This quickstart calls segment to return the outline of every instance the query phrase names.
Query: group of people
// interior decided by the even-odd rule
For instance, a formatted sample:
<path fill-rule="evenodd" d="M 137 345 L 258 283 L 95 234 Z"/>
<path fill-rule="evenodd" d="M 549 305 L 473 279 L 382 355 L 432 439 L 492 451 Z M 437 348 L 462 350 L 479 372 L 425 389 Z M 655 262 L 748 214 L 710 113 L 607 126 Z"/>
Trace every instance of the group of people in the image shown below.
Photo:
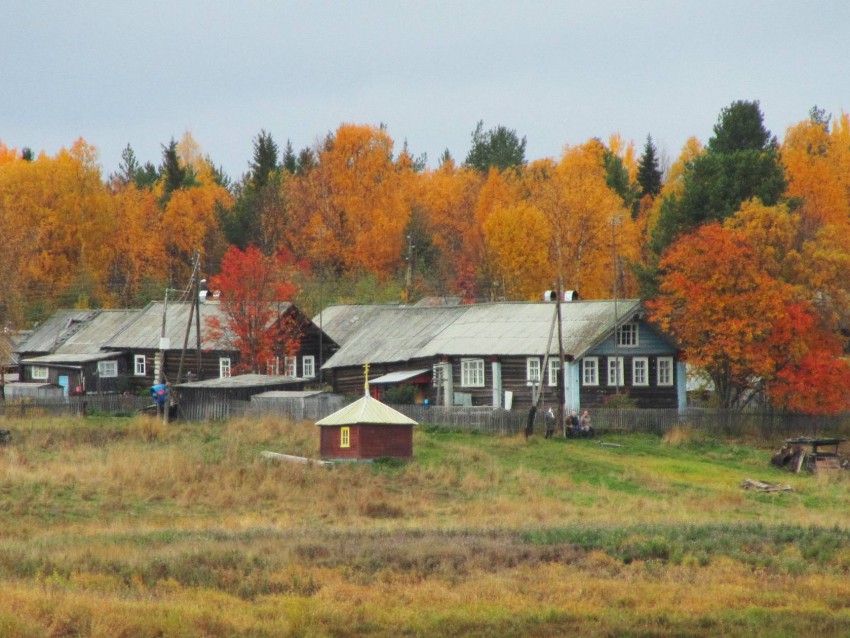
<path fill-rule="evenodd" d="M 578 417 L 576 411 L 572 411 L 567 418 L 566 425 L 566 436 L 569 438 L 591 438 L 595 435 L 588 410 L 583 410 L 581 417 Z M 556 418 L 551 406 L 545 414 L 545 421 L 546 429 L 545 438 L 551 438 L 554 433 Z"/>

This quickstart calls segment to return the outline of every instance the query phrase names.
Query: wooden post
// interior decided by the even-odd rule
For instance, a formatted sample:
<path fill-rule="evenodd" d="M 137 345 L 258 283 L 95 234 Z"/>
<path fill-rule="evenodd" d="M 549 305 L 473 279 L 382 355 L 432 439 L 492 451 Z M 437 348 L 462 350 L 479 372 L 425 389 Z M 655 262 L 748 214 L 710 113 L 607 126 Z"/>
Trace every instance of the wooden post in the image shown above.
<path fill-rule="evenodd" d="M 563 293 L 562 279 L 559 274 L 557 293 L 558 297 L 556 301 L 557 307 L 557 319 L 558 341 L 559 360 L 558 383 L 558 409 L 557 418 L 564 437 L 566 438 L 565 404 L 565 360 L 563 348 L 562 325 L 562 317 L 561 308 Z"/>

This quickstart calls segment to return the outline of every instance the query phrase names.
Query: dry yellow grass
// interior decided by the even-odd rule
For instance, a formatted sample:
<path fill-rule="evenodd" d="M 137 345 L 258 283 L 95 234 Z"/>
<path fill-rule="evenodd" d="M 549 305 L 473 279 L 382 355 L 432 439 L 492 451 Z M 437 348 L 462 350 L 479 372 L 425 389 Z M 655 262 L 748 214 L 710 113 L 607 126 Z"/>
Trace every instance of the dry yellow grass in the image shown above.
<path fill-rule="evenodd" d="M 622 448 L 604 448 L 592 442 L 415 433 L 416 461 L 406 464 L 343 464 L 332 468 L 265 461 L 258 453 L 264 449 L 315 457 L 317 444 L 315 425 L 272 420 L 164 426 L 143 418 L 11 422 L 15 444 L 0 450 L 0 594 L 0 636 L 438 635 L 555 635 L 567 628 L 582 635 L 759 635 L 761 630 L 792 636 L 804 628 L 834 635 L 850 628 L 848 571 L 850 551 L 843 549 L 850 516 L 845 507 L 850 481 L 782 475 L 797 488 L 795 494 L 768 496 L 745 493 L 737 486 L 745 472 L 770 471 L 756 452 L 725 445 L 694 450 L 695 437 L 681 432 L 669 446 L 646 438 L 622 438 Z M 808 536 L 799 523 L 822 530 Z M 692 528 L 692 537 L 677 537 L 678 530 Z"/>

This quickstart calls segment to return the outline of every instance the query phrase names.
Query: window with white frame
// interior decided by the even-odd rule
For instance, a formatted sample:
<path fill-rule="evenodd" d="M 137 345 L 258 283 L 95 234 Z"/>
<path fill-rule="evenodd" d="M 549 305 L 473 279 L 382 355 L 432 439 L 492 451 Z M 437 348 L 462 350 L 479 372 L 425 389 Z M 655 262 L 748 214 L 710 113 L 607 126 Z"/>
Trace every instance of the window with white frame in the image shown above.
<path fill-rule="evenodd" d="M 535 357 L 528 357 L 526 361 L 527 375 L 527 385 L 539 384 L 540 382 L 541 362 L 539 358 Z"/>
<path fill-rule="evenodd" d="M 146 360 L 145 355 L 134 355 L 134 374 L 137 376 L 146 376 Z"/>
<path fill-rule="evenodd" d="M 228 357 L 219 357 L 219 374 L 220 378 L 227 378 L 231 376 L 231 359 Z"/>
<path fill-rule="evenodd" d="M 617 347 L 636 347 L 639 345 L 638 338 L 638 324 L 633 322 L 620 326 L 617 331 Z"/>
<path fill-rule="evenodd" d="M 461 361 L 461 385 L 465 387 L 484 387 L 485 383 L 484 370 L 484 359 L 465 359 Z"/>
<path fill-rule="evenodd" d="M 117 361 L 98 361 L 98 375 L 102 378 L 109 378 L 118 376 L 118 372 Z"/>
<path fill-rule="evenodd" d="M 559 359 L 554 358 L 550 358 L 548 362 L 548 386 L 554 387 L 558 385 L 558 372 L 560 368 L 560 363 Z"/>
<path fill-rule="evenodd" d="M 672 386 L 674 377 L 673 372 L 673 357 L 658 357 L 657 362 L 657 384 L 660 386 Z"/>
<path fill-rule="evenodd" d="M 284 360 L 285 364 L 285 368 L 284 375 L 291 377 L 297 377 L 297 358 L 294 356 L 286 356 Z"/>
<path fill-rule="evenodd" d="M 302 357 L 302 376 L 305 378 L 312 378 L 316 376 L 315 369 L 315 357 L 312 355 L 306 355 Z"/>
<path fill-rule="evenodd" d="M 623 357 L 608 357 L 608 373 L 607 377 L 609 386 L 620 386 L 624 385 L 623 366 Z"/>
<path fill-rule="evenodd" d="M 595 386 L 599 384 L 598 357 L 585 357 L 582 361 L 582 383 L 586 386 Z"/>
<path fill-rule="evenodd" d="M 637 386 L 645 386 L 649 385 L 649 373 L 648 358 L 644 357 L 635 357 L 632 361 L 632 385 Z"/>
<path fill-rule="evenodd" d="M 49 370 L 47 367 L 39 366 L 33 366 L 30 368 L 31 378 L 34 380 L 47 380 L 49 377 Z"/>

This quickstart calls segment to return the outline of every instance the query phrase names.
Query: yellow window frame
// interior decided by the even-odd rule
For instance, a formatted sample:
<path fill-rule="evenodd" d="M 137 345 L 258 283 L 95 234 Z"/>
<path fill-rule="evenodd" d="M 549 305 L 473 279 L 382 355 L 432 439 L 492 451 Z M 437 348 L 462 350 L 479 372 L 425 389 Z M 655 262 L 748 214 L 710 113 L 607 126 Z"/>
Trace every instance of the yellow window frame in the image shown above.
<path fill-rule="evenodd" d="M 350 448 L 350 428 L 346 426 L 340 428 L 340 448 Z"/>

